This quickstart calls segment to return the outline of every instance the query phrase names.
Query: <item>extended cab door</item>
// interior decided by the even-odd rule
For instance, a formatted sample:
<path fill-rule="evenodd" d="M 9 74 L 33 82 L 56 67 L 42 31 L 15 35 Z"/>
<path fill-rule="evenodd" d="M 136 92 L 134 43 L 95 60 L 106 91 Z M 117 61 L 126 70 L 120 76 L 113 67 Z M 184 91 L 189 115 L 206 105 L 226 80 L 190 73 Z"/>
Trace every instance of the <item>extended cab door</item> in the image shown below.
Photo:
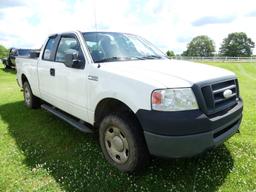
<path fill-rule="evenodd" d="M 38 75 L 39 87 L 42 100 L 43 99 L 52 104 L 54 104 L 56 100 L 55 93 L 54 95 L 56 85 L 54 81 L 55 79 L 54 63 L 55 53 L 57 47 L 57 43 L 59 39 L 59 35 L 54 35 L 49 37 L 42 54 L 38 63 Z"/>
<path fill-rule="evenodd" d="M 58 100 L 58 107 L 71 114 L 81 119 L 86 120 L 87 118 L 87 73 L 85 69 L 85 59 L 84 54 L 81 48 L 80 42 L 75 34 L 69 33 L 71 34 L 65 34 L 61 35 L 58 46 L 56 51 L 55 62 L 54 61 L 55 76 L 54 78 L 57 86 L 55 88 L 55 95 Z M 67 54 L 71 54 L 76 56 L 79 63 L 75 66 L 67 66 L 63 63 L 65 63 L 65 59 Z"/>

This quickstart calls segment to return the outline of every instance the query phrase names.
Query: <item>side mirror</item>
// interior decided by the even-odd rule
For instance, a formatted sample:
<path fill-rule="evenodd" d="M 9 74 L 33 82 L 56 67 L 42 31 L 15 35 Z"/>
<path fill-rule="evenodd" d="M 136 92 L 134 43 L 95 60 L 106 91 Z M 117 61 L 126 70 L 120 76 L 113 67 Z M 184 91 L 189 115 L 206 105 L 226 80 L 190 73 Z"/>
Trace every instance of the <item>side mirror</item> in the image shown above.
<path fill-rule="evenodd" d="M 82 64 L 80 60 L 78 58 L 78 54 L 74 53 L 67 53 L 69 54 L 65 54 L 64 63 L 67 67 L 74 68 L 81 68 Z"/>

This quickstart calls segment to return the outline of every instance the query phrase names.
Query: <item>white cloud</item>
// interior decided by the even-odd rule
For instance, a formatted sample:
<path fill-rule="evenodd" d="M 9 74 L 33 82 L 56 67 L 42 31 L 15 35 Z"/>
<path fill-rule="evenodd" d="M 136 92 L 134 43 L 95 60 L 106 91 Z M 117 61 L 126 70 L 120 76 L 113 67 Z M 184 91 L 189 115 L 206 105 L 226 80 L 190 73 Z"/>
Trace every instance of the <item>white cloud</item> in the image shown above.
<path fill-rule="evenodd" d="M 35 48 L 39 47 L 44 43 L 44 39 L 50 34 L 64 31 L 75 30 L 88 31 L 95 30 L 95 12 L 98 30 L 120 31 L 134 33 L 143 36 L 158 46 L 164 51 L 168 49 L 174 50 L 177 54 L 185 50 L 188 42 L 195 36 L 203 34 L 211 37 L 215 42 L 218 48 L 222 41 L 229 33 L 237 31 L 242 31 L 247 33 L 249 37 L 256 41 L 256 35 L 252 23 L 255 23 L 256 19 L 251 13 L 255 13 L 255 2 L 252 0 L 245 0 L 241 2 L 240 0 L 217 0 L 213 1 L 197 0 L 192 1 L 178 0 L 163 0 L 159 1 L 153 0 L 92 0 L 77 0 L 73 1 L 55 0 L 48 1 L 32 0 L 17 0 L 12 3 L 1 3 L 0 10 L 0 24 L 1 28 L 0 35 L 0 43 L 10 47 L 31 47 Z M 196 21 L 201 21 L 206 22 L 202 25 L 192 25 Z M 212 21 L 207 24 L 207 18 Z M 225 22 L 220 19 L 225 18 Z"/>

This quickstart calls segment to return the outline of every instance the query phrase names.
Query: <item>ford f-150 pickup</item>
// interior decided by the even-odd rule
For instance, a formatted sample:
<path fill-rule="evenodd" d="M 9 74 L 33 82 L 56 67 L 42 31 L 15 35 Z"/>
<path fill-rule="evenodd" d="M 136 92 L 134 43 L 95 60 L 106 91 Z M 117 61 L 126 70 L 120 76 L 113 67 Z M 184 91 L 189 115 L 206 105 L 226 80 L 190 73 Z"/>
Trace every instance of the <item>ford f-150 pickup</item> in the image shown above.
<path fill-rule="evenodd" d="M 99 140 L 104 156 L 108 162 L 123 172 L 137 171 L 146 165 L 151 155 L 170 158 L 189 157 L 196 155 L 221 144 L 233 135 L 238 132 L 242 117 L 243 104 L 239 94 L 239 84 L 235 74 L 223 69 L 207 65 L 184 61 L 170 60 L 163 53 L 142 37 L 130 34 L 113 32 L 83 32 L 76 31 L 51 35 L 46 41 L 38 58 L 16 58 L 18 84 L 23 88 L 25 105 L 30 108 L 36 108 L 40 107 L 50 112 L 84 132 L 96 132 L 99 136 Z"/>

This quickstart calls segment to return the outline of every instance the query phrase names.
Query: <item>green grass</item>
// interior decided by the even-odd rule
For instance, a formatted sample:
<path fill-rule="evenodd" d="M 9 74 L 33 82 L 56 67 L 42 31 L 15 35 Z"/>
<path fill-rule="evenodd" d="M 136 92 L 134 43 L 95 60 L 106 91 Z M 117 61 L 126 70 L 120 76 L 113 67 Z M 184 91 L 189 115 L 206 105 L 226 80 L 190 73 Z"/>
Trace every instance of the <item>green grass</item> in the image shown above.
<path fill-rule="evenodd" d="M 95 136 L 83 134 L 52 115 L 42 110 L 28 110 L 23 103 L 22 93 L 16 84 L 14 72 L 0 68 L 0 191 L 122 191 L 231 191 L 256 191 L 256 63 L 223 63 L 211 64 L 232 70 L 239 76 L 241 91 L 245 106 L 243 122 L 241 128 L 241 134 L 237 134 L 218 148 L 193 158 L 187 159 L 162 159 L 154 158 L 150 166 L 142 173 L 138 175 L 129 175 L 121 173 L 109 165 L 104 159 L 97 140 Z"/>

